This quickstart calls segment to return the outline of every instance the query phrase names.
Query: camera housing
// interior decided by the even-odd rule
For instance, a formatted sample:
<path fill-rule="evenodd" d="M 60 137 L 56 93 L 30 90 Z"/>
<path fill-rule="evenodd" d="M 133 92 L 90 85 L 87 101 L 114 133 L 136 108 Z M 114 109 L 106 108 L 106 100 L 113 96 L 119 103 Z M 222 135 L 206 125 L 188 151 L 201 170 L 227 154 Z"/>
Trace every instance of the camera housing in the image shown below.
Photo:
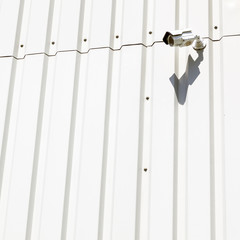
<path fill-rule="evenodd" d="M 198 36 L 193 34 L 191 29 L 186 29 L 182 30 L 178 30 L 170 32 L 166 32 L 163 38 L 164 43 L 168 45 L 173 46 L 184 47 L 189 46 L 193 44 L 193 48 L 196 50 L 201 50 L 205 48 L 206 46 L 205 42 Z"/>

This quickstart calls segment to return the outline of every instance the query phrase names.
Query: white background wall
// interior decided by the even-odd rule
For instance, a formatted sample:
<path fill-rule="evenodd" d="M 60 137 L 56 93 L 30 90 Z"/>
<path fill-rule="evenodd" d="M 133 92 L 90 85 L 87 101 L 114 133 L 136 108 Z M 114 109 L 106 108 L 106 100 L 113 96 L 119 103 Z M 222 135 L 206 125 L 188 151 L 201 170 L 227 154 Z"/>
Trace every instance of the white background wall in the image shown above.
<path fill-rule="evenodd" d="M 240 129 L 239 90 L 240 70 L 238 62 L 240 50 L 240 2 L 236 0 L 178 0 L 174 1 L 140 0 L 0 0 L 0 139 L 1 146 L 0 159 L 0 239 L 7 240 L 37 239 L 46 240 L 60 239 L 107 240 L 171 240 L 238 240 L 240 236 L 239 220 L 240 210 L 240 160 L 239 143 Z M 190 27 L 205 39 L 207 46 L 204 51 L 198 53 L 190 47 L 178 49 L 170 48 L 161 41 L 165 31 Z"/>

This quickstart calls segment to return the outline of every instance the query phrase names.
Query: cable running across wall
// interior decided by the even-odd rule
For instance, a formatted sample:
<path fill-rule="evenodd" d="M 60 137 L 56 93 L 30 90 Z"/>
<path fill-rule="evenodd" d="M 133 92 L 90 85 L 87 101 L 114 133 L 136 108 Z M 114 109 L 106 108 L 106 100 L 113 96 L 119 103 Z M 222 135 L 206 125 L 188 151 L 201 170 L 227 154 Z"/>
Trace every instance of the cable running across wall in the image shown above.
<path fill-rule="evenodd" d="M 87 54 L 91 51 L 96 50 L 108 49 L 112 51 L 121 51 L 122 48 L 125 47 L 141 46 L 147 48 L 153 47 L 156 44 L 163 43 L 162 39 L 161 41 L 155 41 L 150 45 L 146 45 L 143 43 L 139 43 L 125 44 L 120 47 L 115 49 L 109 46 L 89 48 L 88 51 L 82 52 L 76 49 L 74 50 L 60 50 L 55 52 L 57 53 L 53 54 L 49 54 L 45 52 L 41 52 L 31 53 L 25 54 L 24 57 L 20 58 L 17 57 L 13 55 L 1 56 L 0 57 L 1 58 L 13 58 L 17 60 L 24 60 L 26 56 L 41 55 L 45 55 L 48 57 L 55 57 L 58 53 L 75 52 L 79 53 L 80 54 Z M 232 37 L 240 37 L 240 34 L 237 34 L 233 35 L 226 35 L 221 37 L 220 39 L 214 40 L 209 37 L 203 37 L 203 39 L 207 39 L 213 42 L 218 42 L 222 40 L 223 38 Z"/>

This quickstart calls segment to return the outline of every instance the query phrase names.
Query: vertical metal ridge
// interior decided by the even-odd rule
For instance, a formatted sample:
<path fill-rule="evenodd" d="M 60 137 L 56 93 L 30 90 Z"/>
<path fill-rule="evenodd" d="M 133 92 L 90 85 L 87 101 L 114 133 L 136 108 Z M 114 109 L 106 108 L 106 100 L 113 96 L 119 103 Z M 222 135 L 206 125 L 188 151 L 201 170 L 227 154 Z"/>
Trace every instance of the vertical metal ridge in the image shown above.
<path fill-rule="evenodd" d="M 226 240 L 226 220 L 225 185 L 224 160 L 224 131 L 223 100 L 223 75 L 222 70 L 223 66 L 222 59 L 223 56 L 222 51 L 222 42 L 216 42 L 216 43 L 209 41 L 209 97 L 210 101 L 209 104 L 210 131 L 209 135 L 210 141 L 210 208 L 211 236 L 211 240 Z M 220 1 L 214 0 L 210 0 L 208 6 L 209 10 L 208 14 L 209 16 L 209 36 L 213 39 L 219 38 L 222 33 L 222 6 Z M 213 27 L 217 25 L 217 28 Z"/>
<path fill-rule="evenodd" d="M 74 217 L 74 226 L 72 231 L 73 231 L 72 235 L 73 235 L 75 239 L 77 235 L 77 226 L 79 209 L 80 195 L 81 175 L 82 159 L 84 140 L 84 129 L 86 122 L 86 118 L 85 113 L 86 115 L 87 101 L 87 92 L 89 87 L 88 84 L 89 75 L 88 77 L 89 61 L 89 57 L 88 57 L 84 65 L 84 70 L 81 66 L 81 69 L 83 73 L 85 68 L 86 69 L 86 73 L 85 78 L 81 78 L 81 76 L 79 76 L 83 81 L 83 90 L 82 92 L 83 96 L 79 104 L 79 106 L 81 102 L 82 112 L 82 120 L 80 129 L 81 135 L 79 141 L 80 139 L 79 153 L 79 157 L 78 161 L 81 162 L 77 164 L 77 170 L 76 183 L 74 184 L 78 185 L 76 187 L 77 194 L 76 192 L 76 201 L 75 203 L 76 213 Z M 78 96 L 79 98 L 80 96 L 80 92 Z M 82 58 L 82 62 L 83 64 L 83 60 Z M 81 74 L 81 70 L 79 73 Z M 81 87 L 79 90 L 80 91 Z"/>
<path fill-rule="evenodd" d="M 120 49 L 122 45 L 123 26 L 124 18 L 123 19 L 124 13 L 124 4 L 125 4 L 124 0 L 120 0 L 116 1 L 117 0 L 112 0 L 112 14 L 114 10 L 114 16 L 115 17 L 111 16 L 111 25 L 115 27 L 110 31 L 110 40 L 109 45 L 110 49 Z M 119 37 L 118 34 L 120 34 L 120 36 L 119 40 L 114 37 Z M 112 25 L 113 24 L 115 25 Z"/>
<path fill-rule="evenodd" d="M 16 31 L 14 48 L 13 55 L 17 57 L 24 57 L 26 50 L 26 46 L 28 31 L 29 24 L 29 20 L 31 9 L 32 0 L 21 0 L 20 2 L 18 16 L 17 27 Z"/>
<path fill-rule="evenodd" d="M 146 41 L 147 36 L 146 32 L 147 34 L 148 20 L 148 8 L 149 8 L 148 4 L 148 0 L 144 0 L 143 5 L 144 3 L 143 10 L 143 15 L 142 30 L 142 42 L 145 43 Z"/>
<path fill-rule="evenodd" d="M 78 50 L 81 49 L 82 42 L 81 41 L 82 36 L 83 32 L 84 15 L 85 5 L 85 1 L 87 0 L 81 0 L 80 8 L 79 23 L 78 33 L 77 40 L 77 48 Z"/>
<path fill-rule="evenodd" d="M 49 6 L 48 21 L 48 25 L 47 29 L 45 47 L 45 51 L 49 54 L 55 54 L 57 50 L 59 34 L 60 25 L 60 21 L 62 8 L 62 0 L 50 0 Z M 54 42 L 57 41 L 55 45 L 51 44 L 53 42 Z"/>
<path fill-rule="evenodd" d="M 110 34 L 110 42 L 109 46 L 113 46 L 114 39 L 114 35 L 116 26 L 115 23 L 116 25 L 116 19 L 117 3 L 116 4 L 117 0 L 112 0 L 111 18 Z"/>
<path fill-rule="evenodd" d="M 208 3 L 208 16 L 209 24 L 208 35 L 210 39 L 214 40 L 218 40 L 222 38 L 224 36 L 222 26 L 223 28 L 223 25 L 222 20 L 223 22 L 222 15 L 222 1 L 216 0 L 209 0 Z"/>
<path fill-rule="evenodd" d="M 90 46 L 89 44 L 90 42 L 89 36 L 91 31 L 92 19 L 92 0 L 87 0 L 89 1 L 83 0 L 82 0 L 80 6 L 80 11 L 79 24 L 77 44 L 77 50 L 81 52 L 86 52 L 89 50 Z"/>
<path fill-rule="evenodd" d="M 80 77 L 80 69 L 81 57 L 80 55 L 76 53 L 75 71 L 73 89 L 72 108 L 71 115 L 70 132 L 69 136 L 68 153 L 68 157 L 66 173 L 65 188 L 64 199 L 63 212 L 62 223 L 61 236 L 61 240 L 62 240 L 66 239 L 67 235 L 69 208 L 70 193 L 71 183 L 72 174 L 73 156 L 73 152 L 75 136 L 76 120 L 77 109 L 78 103 L 79 85 Z M 77 47 L 77 49 L 80 49 L 82 44 L 81 40 L 83 31 L 83 27 L 85 14 L 84 15 L 85 5 L 85 0 L 81 0 L 80 7 L 80 12 L 78 24 Z"/>
<path fill-rule="evenodd" d="M 67 236 L 68 221 L 69 207 L 70 192 L 71 184 L 72 172 L 72 168 L 74 141 L 75 136 L 76 120 L 77 108 L 78 102 L 78 98 L 80 75 L 80 68 L 81 56 L 78 54 L 76 54 L 75 72 L 74 81 L 73 91 L 72 106 L 71 118 L 70 131 L 69 137 L 68 156 L 67 168 L 66 177 L 65 187 L 64 200 L 63 212 L 62 223 L 61 236 L 61 240 L 65 240 Z M 81 49 L 82 43 L 81 38 L 83 38 L 83 30 L 85 15 L 85 0 L 82 0 L 80 6 L 80 13 L 78 30 L 77 41 L 77 49 Z"/>
<path fill-rule="evenodd" d="M 139 119 L 139 127 L 138 148 L 138 152 L 137 173 L 136 204 L 136 213 L 135 234 L 135 240 L 140 240 L 141 238 L 140 234 L 141 228 L 141 205 L 142 201 L 141 197 L 142 191 L 142 179 L 143 157 L 144 125 L 144 104 L 145 96 L 144 98 L 145 92 L 146 71 L 147 49 L 143 47 L 142 48 L 141 69 L 140 95 Z M 142 33 L 142 39 L 144 43 L 146 39 L 147 18 L 148 16 L 148 1 L 144 0 L 143 12 Z"/>
<path fill-rule="evenodd" d="M 211 240 L 226 240 L 225 205 L 225 192 L 224 153 L 224 138 L 223 111 L 222 107 L 223 107 L 222 99 L 223 95 L 222 90 L 223 89 L 222 82 L 222 75 L 221 71 L 218 71 L 219 67 L 221 69 L 219 56 L 222 53 L 216 52 L 217 50 L 221 51 L 221 46 L 214 46 L 214 50 L 212 42 L 209 47 L 209 75 L 210 83 L 209 81 L 210 108 L 210 115 L 209 113 L 210 119 L 210 189 L 211 223 Z"/>
<path fill-rule="evenodd" d="M 50 0 L 49 5 L 48 16 L 48 20 L 46 36 L 45 48 L 45 52 L 49 53 L 50 48 L 51 34 L 52 30 L 53 18 L 54 8 L 54 4 L 56 0 Z"/>
<path fill-rule="evenodd" d="M 180 5 L 180 0 L 175 0 L 175 28 L 178 29 L 179 29 L 179 24 L 180 10 L 179 11 Z"/>
<path fill-rule="evenodd" d="M 20 46 L 19 47 L 19 43 L 21 35 L 20 32 L 21 34 L 22 23 L 24 8 L 25 0 L 21 0 L 20 2 L 18 14 L 17 27 L 16 31 L 15 40 L 13 55 L 18 57 L 18 50 Z"/>
<path fill-rule="evenodd" d="M 173 162 L 174 160 L 173 169 L 173 240 L 177 240 L 177 230 L 178 226 L 177 215 L 178 204 L 177 203 L 177 199 L 178 193 L 177 195 L 178 183 L 178 102 L 176 96 L 174 96 L 174 143 L 173 149 L 174 151 L 174 157 Z M 179 53 L 179 49 L 175 49 L 175 64 L 174 62 L 175 68 L 175 74 L 179 75 L 178 74 L 179 64 L 178 65 Z M 177 90 L 178 93 L 178 85 L 176 81 L 174 81 L 174 86 Z M 177 0 L 176 0 L 177 2 L 179 1 Z"/>
<path fill-rule="evenodd" d="M 213 89 L 213 70 L 212 72 L 213 66 L 213 47 L 211 43 L 210 42 L 209 49 L 209 112 L 210 130 L 209 135 L 210 139 L 209 144 L 210 142 L 210 218 L 211 228 L 210 226 L 211 232 L 211 240 L 215 240 L 215 209 L 214 205 L 215 201 L 215 196 L 214 192 L 215 192 L 214 172 L 214 161 L 211 160 L 215 158 L 214 155 L 214 150 L 213 148 L 214 144 L 214 140 L 213 135 L 214 137 L 213 118 L 214 118 L 213 111 L 213 97 L 212 93 Z M 209 1 L 210 5 L 211 1 Z"/>
<path fill-rule="evenodd" d="M 179 81 L 176 77 L 174 80 L 174 87 L 175 87 L 177 96 L 174 100 L 174 157 L 173 174 L 174 172 L 173 181 L 173 240 L 187 240 L 188 236 L 187 227 L 188 227 L 187 218 L 187 201 L 188 197 L 187 188 L 188 184 L 187 179 L 187 165 L 188 155 L 187 151 L 188 143 L 187 123 L 188 113 L 188 108 L 187 100 L 182 106 L 178 101 L 177 97 L 181 95 L 182 91 L 179 87 Z M 188 24 L 188 0 L 175 0 L 175 29 L 179 29 L 186 28 Z M 175 49 L 175 64 L 174 68 L 176 76 L 179 77 L 185 70 L 185 61 L 187 60 L 186 55 L 187 51 L 183 49 Z"/>
<path fill-rule="evenodd" d="M 38 116 L 36 133 L 36 137 L 34 151 L 33 167 L 32 172 L 31 186 L 30 190 L 29 203 L 28 215 L 26 231 L 26 240 L 30 240 L 31 238 L 32 229 L 32 225 L 34 210 L 37 177 L 38 172 L 39 154 L 41 141 L 42 127 L 43 119 L 43 115 L 45 99 L 46 87 L 46 83 L 48 72 L 49 58 L 46 56 L 44 56 L 44 60 L 42 74 L 42 81 L 40 97 L 39 104 Z M 49 52 L 50 48 L 50 44 L 53 25 L 54 4 L 56 0 L 50 0 L 49 5 L 48 19 L 46 39 L 45 42 L 45 52 Z"/>
<path fill-rule="evenodd" d="M 178 205 L 177 201 L 178 193 L 177 195 L 178 183 L 178 133 L 178 102 L 176 97 L 174 94 L 174 144 L 173 148 L 174 152 L 173 167 L 173 227 L 173 232 L 172 234 L 173 240 L 178 240 L 177 232 L 178 226 L 177 215 L 178 211 Z M 175 28 L 179 30 L 179 8 L 180 0 L 175 0 Z M 179 72 L 179 49 L 175 49 L 174 64 L 174 70 L 176 75 L 178 76 Z M 174 86 L 177 90 L 178 93 L 178 85 L 176 81 L 174 81 Z"/>
<path fill-rule="evenodd" d="M 209 171 L 210 177 L 210 226 L 211 240 L 215 240 L 215 210 L 214 204 L 215 202 L 215 197 L 214 192 L 215 192 L 214 171 L 214 162 L 211 160 L 214 159 L 214 151 L 212 146 L 214 146 L 214 142 L 213 135 L 214 137 L 213 118 L 214 118 L 213 111 L 213 97 L 212 93 L 213 89 L 213 47 L 211 41 L 209 41 L 209 112 L 210 130 L 209 134 L 210 142 L 209 140 L 210 146 L 210 173 Z M 209 12 L 208 10 L 209 26 L 209 36 L 213 37 L 213 26 L 212 13 L 213 11 L 212 0 L 209 0 L 208 3 Z"/>
<path fill-rule="evenodd" d="M 226 215 L 227 217 L 226 199 L 227 195 L 226 197 L 226 168 L 225 141 L 225 127 L 224 108 L 224 80 L 223 78 L 224 74 L 224 70 L 223 55 L 224 57 L 223 50 L 223 46 L 220 42 L 220 56 L 221 56 L 219 60 L 220 60 L 220 73 L 221 79 L 220 77 L 221 83 L 221 111 L 222 117 L 221 115 L 222 139 L 222 158 L 223 156 L 222 165 L 222 177 L 221 181 L 222 189 L 222 195 L 223 211 L 222 215 L 223 219 L 223 239 L 226 240 L 227 238 L 227 220 Z M 222 16 L 221 14 L 220 23 L 222 27 L 223 25 L 222 20 Z M 221 9 L 222 11 L 222 6 Z"/>
<path fill-rule="evenodd" d="M 141 213 L 141 202 L 142 174 L 142 169 L 143 153 L 142 148 L 143 150 L 143 137 L 144 117 L 144 98 L 145 82 L 146 62 L 146 49 L 142 49 L 141 77 L 140 98 L 139 122 L 139 130 L 138 151 L 138 155 L 137 176 L 137 184 L 136 205 L 136 217 L 135 236 L 135 240 L 139 240 L 140 238 L 140 233 Z"/>
<path fill-rule="evenodd" d="M 139 240 L 149 239 L 149 233 L 150 195 L 150 187 L 151 165 L 151 147 L 152 115 L 152 71 L 152 64 L 151 60 L 152 56 L 152 51 L 146 48 L 142 47 L 141 72 L 140 95 L 139 130 L 138 161 L 137 182 L 136 217 L 136 227 L 135 231 L 136 239 Z M 154 10 L 154 6 L 153 1 L 144 0 L 143 11 L 142 34 L 142 42 L 147 44 L 148 40 L 150 41 L 149 29 L 152 29 L 152 19 Z"/>
<path fill-rule="evenodd" d="M 105 223 L 104 219 L 105 201 L 106 182 L 107 166 L 108 155 L 109 135 L 109 127 L 110 113 L 111 95 L 112 75 L 113 56 L 113 52 L 109 51 L 109 55 L 108 76 L 107 85 L 106 98 L 105 115 L 104 132 L 104 136 L 102 164 L 101 184 L 100 199 L 99 215 L 98 232 L 98 240 L 103 240 L 103 228 Z"/>
<path fill-rule="evenodd" d="M 5 119 L 3 136 L 1 149 L 0 162 L 0 198 L 1 200 L 2 190 L 2 185 L 4 168 L 5 162 L 7 145 L 8 141 L 9 130 L 10 122 L 11 115 L 12 105 L 14 90 L 16 75 L 16 70 L 18 61 L 14 59 L 12 59 L 12 68 L 10 80 L 8 93 L 8 97 L 6 111 Z"/>
<path fill-rule="evenodd" d="M 75 158 L 76 157 L 74 151 L 75 146 L 75 142 L 77 138 L 75 131 L 77 126 L 77 117 L 79 105 L 81 104 L 81 100 L 79 99 L 80 95 L 80 80 L 81 68 L 82 56 L 76 53 L 75 62 L 75 68 L 73 90 L 72 103 L 71 116 L 69 137 L 68 144 L 67 162 L 65 182 L 64 191 L 64 197 L 62 217 L 61 234 L 61 240 L 67 239 L 69 235 L 75 238 L 76 236 L 76 232 L 77 214 L 74 216 L 71 215 L 71 210 L 70 205 L 72 192 L 72 188 L 73 182 L 77 180 L 77 199 L 79 196 L 80 170 L 81 164 L 78 164 L 78 175 L 77 179 L 74 179 L 74 174 L 73 169 Z M 80 11 L 78 22 L 77 45 L 77 49 L 80 49 L 82 44 L 81 40 L 83 31 L 84 20 L 85 14 L 84 15 L 85 5 L 85 0 L 82 0 L 79 5 Z M 83 138 L 84 121 L 83 119 L 82 128 L 81 144 L 79 147 L 82 153 Z M 73 217 L 75 221 L 75 225 L 71 228 L 69 224 Z M 86 95 L 85 93 L 83 107 L 83 112 L 85 112 L 86 99 Z M 78 199 L 75 204 L 76 212 L 78 212 Z M 85 114 L 83 114 L 82 118 L 85 119 Z M 75 159 L 81 162 L 81 159 Z M 89 59 L 86 63 L 88 64 Z M 85 88 L 88 86 L 86 84 Z"/>
<path fill-rule="evenodd" d="M 115 53 L 110 50 L 109 51 L 108 65 L 107 84 L 106 98 L 105 111 L 104 132 L 103 148 L 102 165 L 101 181 L 100 200 L 99 210 L 98 225 L 98 240 L 104 240 L 103 238 L 103 234 L 105 222 L 104 216 L 105 206 L 106 183 L 107 173 L 108 150 L 109 144 L 109 135 L 110 113 L 111 99 L 112 87 L 112 83 L 113 59 L 114 61 L 113 54 Z M 116 0 L 112 0 L 111 18 L 110 35 L 110 47 L 113 43 L 114 39 L 115 26 L 116 16 Z"/>
<path fill-rule="evenodd" d="M 26 232 L 26 240 L 30 240 L 31 239 L 32 227 L 32 223 L 34 211 L 35 196 L 36 188 L 36 184 L 38 171 L 39 155 L 41 139 L 42 127 L 45 98 L 46 86 L 46 81 L 47 77 L 49 60 L 48 57 L 44 56 L 44 58 L 41 88 L 39 104 L 38 110 L 38 114 L 37 125 L 35 142 L 33 163 L 32 174 L 30 192 L 29 201 L 28 214 Z"/>
<path fill-rule="evenodd" d="M 74 143 L 75 130 L 76 122 L 76 114 L 78 102 L 79 77 L 80 69 L 81 68 L 79 68 L 81 60 L 81 56 L 78 54 L 76 54 L 75 72 L 73 88 L 72 107 L 71 115 L 70 132 L 69 136 L 68 153 L 68 157 L 66 175 L 65 191 L 64 198 L 63 215 L 62 219 L 61 240 L 67 239 L 66 238 L 67 231 L 68 217 L 69 202 L 70 192 L 71 181 L 72 169 L 73 149 Z"/>
<path fill-rule="evenodd" d="M 212 40 L 213 30 L 213 26 L 212 28 L 213 24 L 213 21 L 212 16 L 213 8 L 212 3 L 213 5 L 212 1 L 214 0 L 209 0 L 208 3 L 208 20 L 209 24 L 208 28 L 209 26 L 208 31 L 208 35 Z"/>
<path fill-rule="evenodd" d="M 15 161 L 14 154 L 15 156 L 16 140 L 16 133 L 18 128 L 19 118 L 19 109 L 20 101 L 22 93 L 23 77 L 23 67 L 25 63 L 21 62 L 22 66 L 21 70 L 19 75 L 16 75 L 18 68 L 17 60 L 13 59 L 12 71 L 9 88 L 8 100 L 6 114 L 5 123 L 5 127 L 3 136 L 2 147 L 1 158 L 3 165 L 2 171 L 7 170 L 5 170 L 6 158 L 7 153 L 8 155 L 8 159 L 11 159 L 7 162 L 8 166 L 7 177 L 3 180 L 3 173 L 0 180 L 1 188 L 0 190 L 2 191 L 3 181 L 4 181 L 5 188 L 8 183 L 7 191 L 5 193 L 6 196 L 5 201 L 5 205 L 4 214 L 2 214 L 3 218 L 5 219 L 3 229 L 3 239 L 5 238 L 6 234 L 7 223 L 9 210 L 10 194 L 11 187 L 12 183 L 13 173 L 13 166 Z M 18 99 L 17 105 L 18 105 L 17 111 L 13 112 L 14 100 Z M 12 144 L 12 152 L 7 151 L 10 144 Z M 0 199 L 2 205 L 2 193 L 0 193 Z M 19 86 L 15 93 L 15 90 L 17 83 Z M 15 118 L 11 117 L 15 112 Z M 9 144 L 10 140 L 12 142 Z M 11 122 L 14 121 L 14 124 Z M 17 80 L 19 81 L 18 84 Z"/>

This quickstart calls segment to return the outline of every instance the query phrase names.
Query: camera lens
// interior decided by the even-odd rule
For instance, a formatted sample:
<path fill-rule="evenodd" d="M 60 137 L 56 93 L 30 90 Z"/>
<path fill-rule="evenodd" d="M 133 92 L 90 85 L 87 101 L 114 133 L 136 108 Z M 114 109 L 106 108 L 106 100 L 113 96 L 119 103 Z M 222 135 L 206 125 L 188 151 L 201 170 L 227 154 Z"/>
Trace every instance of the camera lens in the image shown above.
<path fill-rule="evenodd" d="M 168 38 L 168 42 L 170 46 L 173 46 L 174 44 L 174 40 L 172 36 L 169 36 Z"/>

